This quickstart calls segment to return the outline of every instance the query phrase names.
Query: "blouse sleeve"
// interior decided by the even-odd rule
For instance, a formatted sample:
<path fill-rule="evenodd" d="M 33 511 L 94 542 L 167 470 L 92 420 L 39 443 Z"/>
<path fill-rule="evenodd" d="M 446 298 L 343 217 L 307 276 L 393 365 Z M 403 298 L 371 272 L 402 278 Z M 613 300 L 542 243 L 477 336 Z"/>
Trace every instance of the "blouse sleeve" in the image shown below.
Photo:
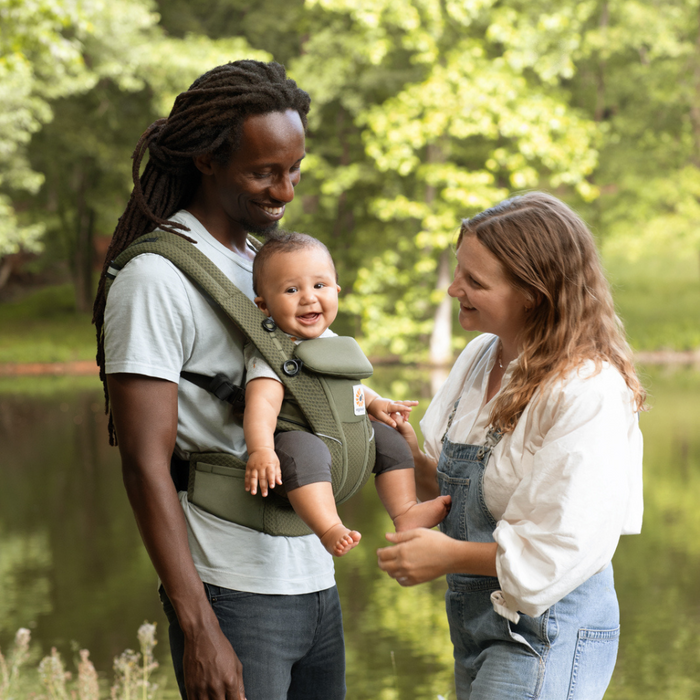
<path fill-rule="evenodd" d="M 533 467 L 515 490 L 494 533 L 498 548 L 496 564 L 499 580 L 508 609 L 536 617 L 603 568 L 611 560 L 623 528 L 628 502 L 634 496 L 630 492 L 630 473 L 636 470 L 639 455 L 634 454 L 632 433 L 638 429 L 629 391 L 618 372 L 605 370 L 589 379 L 576 378 L 546 398 L 540 417 L 543 439 L 534 456 Z"/>

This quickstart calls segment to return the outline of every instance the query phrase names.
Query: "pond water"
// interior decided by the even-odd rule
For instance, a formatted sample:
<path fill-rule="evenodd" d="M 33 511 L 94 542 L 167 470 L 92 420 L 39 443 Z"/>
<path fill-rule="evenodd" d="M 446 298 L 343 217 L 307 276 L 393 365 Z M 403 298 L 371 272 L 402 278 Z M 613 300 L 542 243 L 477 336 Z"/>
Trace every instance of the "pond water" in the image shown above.
<path fill-rule="evenodd" d="M 170 671 L 165 621 L 156 594 L 156 579 L 137 532 L 121 482 L 118 453 L 107 445 L 101 388 L 94 379 L 46 378 L 0 380 L 0 649 L 6 652 L 18 627 L 31 628 L 36 660 L 55 646 L 71 661 L 77 648 L 88 648 L 99 673 L 110 680 L 112 658 L 128 647 L 137 647 L 136 630 L 144 620 L 157 621 L 159 642 L 156 648 L 166 696 L 175 697 L 175 684 Z M 664 370 L 656 368 L 644 375 L 654 410 L 641 417 L 645 441 L 645 518 L 642 536 L 622 538 L 614 562 L 623 626 L 619 659 L 607 700 L 700 698 L 700 507 L 700 371 L 689 369 Z M 343 605 L 347 644 L 348 700 L 435 700 L 438 695 L 453 699 L 451 648 L 443 606 L 444 581 L 404 590 L 377 569 L 375 552 L 391 525 L 370 484 L 342 509 L 344 520 L 363 533 L 362 545 L 337 563 L 338 584 Z M 432 390 L 428 373 L 406 368 L 379 368 L 372 386 L 395 397 L 421 397 L 420 411 L 424 410 Z"/>

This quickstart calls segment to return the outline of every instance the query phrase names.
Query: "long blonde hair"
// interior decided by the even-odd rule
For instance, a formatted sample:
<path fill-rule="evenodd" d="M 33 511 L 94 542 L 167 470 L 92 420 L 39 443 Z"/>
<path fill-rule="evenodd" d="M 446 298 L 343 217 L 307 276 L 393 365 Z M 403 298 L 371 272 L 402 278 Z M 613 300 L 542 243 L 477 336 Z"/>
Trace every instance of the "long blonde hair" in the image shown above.
<path fill-rule="evenodd" d="M 553 196 L 539 192 L 532 192 L 506 200 L 462 223 L 457 247 L 466 236 L 474 235 L 501 263 L 511 284 L 532 302 L 532 309 L 528 311 L 520 338 L 521 354 L 510 381 L 497 398 L 491 416 L 492 425 L 504 432 L 511 432 L 538 388 L 563 377 L 589 360 L 593 360 L 596 374 L 605 360 L 618 369 L 632 393 L 637 410 L 644 409 L 646 394 L 636 375 L 631 350 L 626 341 L 623 325 L 615 312 L 609 285 L 603 272 L 592 234 L 582 220 L 565 204 Z"/>

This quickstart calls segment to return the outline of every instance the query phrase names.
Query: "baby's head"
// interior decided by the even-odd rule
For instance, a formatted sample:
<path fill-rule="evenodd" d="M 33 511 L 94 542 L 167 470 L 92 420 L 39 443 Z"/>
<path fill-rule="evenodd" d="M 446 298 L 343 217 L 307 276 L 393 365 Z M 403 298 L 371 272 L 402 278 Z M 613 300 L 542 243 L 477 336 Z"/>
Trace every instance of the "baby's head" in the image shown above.
<path fill-rule="evenodd" d="M 326 246 L 318 240 L 305 234 L 281 231 L 266 241 L 256 255 L 253 265 L 253 288 L 256 295 L 255 303 L 267 316 L 272 318 L 281 330 L 299 339 L 307 339 L 319 337 L 331 324 L 337 315 L 339 287 L 334 263 Z"/>

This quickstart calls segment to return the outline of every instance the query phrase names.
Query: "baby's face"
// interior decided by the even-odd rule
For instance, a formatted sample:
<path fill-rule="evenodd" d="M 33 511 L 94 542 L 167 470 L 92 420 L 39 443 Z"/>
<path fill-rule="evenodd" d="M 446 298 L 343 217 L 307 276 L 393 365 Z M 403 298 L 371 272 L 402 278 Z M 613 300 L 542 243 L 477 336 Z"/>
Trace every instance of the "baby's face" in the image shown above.
<path fill-rule="evenodd" d="M 338 294 L 341 288 L 337 285 L 335 271 L 331 260 L 324 250 L 312 246 L 288 253 L 278 253 L 267 262 L 264 269 L 264 278 L 261 282 L 260 296 L 256 297 L 255 302 L 266 315 L 272 317 L 280 329 L 293 336 L 302 339 L 309 339 L 318 337 L 328 328 L 336 317 L 338 309 Z"/>

